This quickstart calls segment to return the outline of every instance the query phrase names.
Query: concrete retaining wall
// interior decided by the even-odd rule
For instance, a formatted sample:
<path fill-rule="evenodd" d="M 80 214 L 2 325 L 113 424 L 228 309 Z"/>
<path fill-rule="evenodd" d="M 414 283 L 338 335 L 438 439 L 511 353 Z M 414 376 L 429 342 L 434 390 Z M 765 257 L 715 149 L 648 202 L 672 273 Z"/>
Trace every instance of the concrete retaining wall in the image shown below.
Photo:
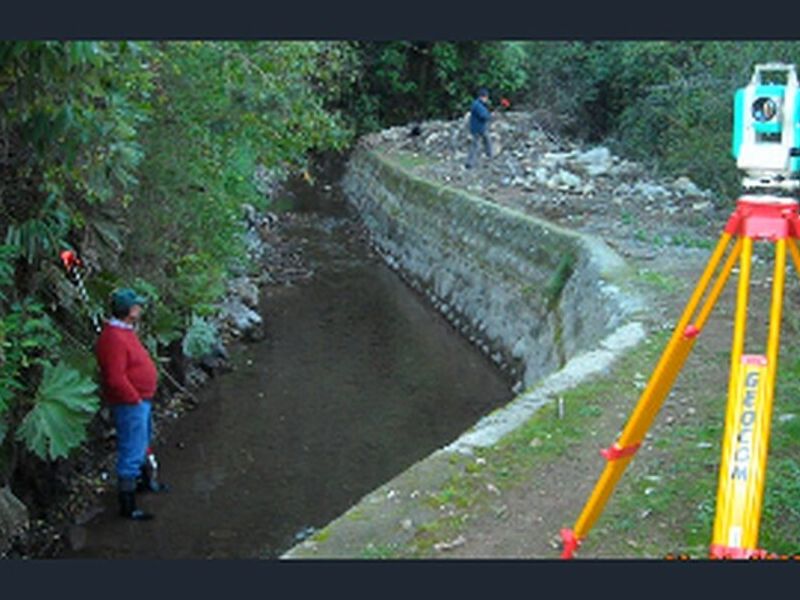
<path fill-rule="evenodd" d="M 635 308 L 617 286 L 626 272 L 624 262 L 601 241 L 503 207 L 467 193 L 415 177 L 398 164 L 380 153 L 361 149 L 352 156 L 342 185 L 349 201 L 357 208 L 376 245 L 388 262 L 416 288 L 428 295 L 435 306 L 456 326 L 526 387 L 561 367 L 576 353 L 595 346 L 599 340 L 617 328 Z"/>

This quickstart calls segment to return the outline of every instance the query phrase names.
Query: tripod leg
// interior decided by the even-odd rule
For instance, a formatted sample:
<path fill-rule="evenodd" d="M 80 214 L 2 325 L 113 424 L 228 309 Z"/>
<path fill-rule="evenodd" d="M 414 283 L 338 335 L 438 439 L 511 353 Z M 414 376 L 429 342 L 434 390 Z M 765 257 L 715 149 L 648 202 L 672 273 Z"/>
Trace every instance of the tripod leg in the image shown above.
<path fill-rule="evenodd" d="M 778 239 L 776 247 L 769 329 L 766 355 L 742 355 L 744 336 L 742 320 L 746 317 L 747 294 L 740 280 L 732 357 L 736 364 L 731 370 L 728 402 L 717 496 L 717 506 L 710 555 L 715 558 L 739 558 L 762 557 L 766 553 L 757 549 L 759 525 L 761 516 L 779 344 L 787 244 L 786 239 Z M 747 243 L 742 258 L 742 279 L 749 278 L 749 266 L 745 269 L 744 259 L 750 257 Z"/>
<path fill-rule="evenodd" d="M 642 440 L 671 387 L 691 349 L 698 334 L 720 294 L 742 247 L 741 240 L 737 241 L 700 313 L 701 318 L 694 327 L 689 324 L 731 239 L 731 235 L 725 231 L 721 237 L 681 316 L 670 340 L 654 370 L 652 375 L 618 441 L 602 453 L 608 461 L 573 530 L 565 529 L 561 531 L 564 547 L 561 558 L 571 558 L 580 543 L 599 517 L 609 497 Z"/>
<path fill-rule="evenodd" d="M 787 238 L 787 245 L 797 273 L 800 277 L 800 250 L 798 250 L 796 242 L 793 238 Z"/>

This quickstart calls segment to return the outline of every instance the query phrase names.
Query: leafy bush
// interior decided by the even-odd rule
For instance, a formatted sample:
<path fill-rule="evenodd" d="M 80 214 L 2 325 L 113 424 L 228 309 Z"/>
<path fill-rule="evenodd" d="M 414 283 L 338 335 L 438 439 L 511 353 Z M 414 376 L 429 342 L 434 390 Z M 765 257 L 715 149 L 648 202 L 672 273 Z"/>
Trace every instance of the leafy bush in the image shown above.
<path fill-rule="evenodd" d="M 98 408 L 99 401 L 94 395 L 95 385 L 88 376 L 60 361 L 54 366 L 50 361 L 60 353 L 60 336 L 55 330 L 54 324 L 41 305 L 29 300 L 12 304 L 9 313 L 0 320 L 0 345 L 3 349 L 0 364 L 0 446 L 12 442 L 9 431 L 16 432 L 12 440 L 23 441 L 38 457 L 52 459 L 64 456 L 84 439 L 86 425 Z M 9 475 L 0 473 L 0 478 Z"/>
<path fill-rule="evenodd" d="M 182 346 L 183 353 L 187 358 L 198 359 L 209 354 L 218 340 L 218 333 L 214 325 L 201 317 L 195 315 L 183 339 Z"/>
<path fill-rule="evenodd" d="M 340 72 L 348 64 L 335 45 L 319 42 L 179 42 L 154 45 L 151 58 L 156 77 L 154 100 L 159 110 L 142 134 L 145 157 L 139 171 L 139 193 L 126 218 L 131 230 L 126 243 L 131 252 L 126 259 L 136 274 L 147 278 L 166 293 L 164 300 L 185 318 L 194 313 L 208 315 L 224 290 L 224 280 L 231 269 L 245 263 L 246 254 L 242 236 L 241 204 L 262 204 L 253 176 L 259 164 L 270 171 L 304 167 L 308 151 L 343 147 L 352 134 L 325 106 L 328 83 L 336 91 Z"/>
<path fill-rule="evenodd" d="M 354 79 L 350 88 L 339 93 L 331 100 L 332 105 L 342 110 L 359 131 L 370 131 L 382 127 L 431 118 L 452 118 L 465 113 L 479 86 L 488 87 L 495 98 L 502 95 L 513 96 L 522 92 L 528 80 L 526 42 L 426 42 L 392 41 L 388 42 L 360 42 L 352 44 L 359 64 L 359 76 Z"/>
<path fill-rule="evenodd" d="M 25 443 L 28 448 L 40 458 L 52 460 L 66 457 L 70 451 L 84 441 L 86 436 L 86 426 L 99 408 L 99 400 L 95 394 L 97 386 L 93 381 L 60 361 L 55 367 L 46 363 L 41 383 L 37 390 L 33 407 L 23 419 L 16 433 L 16 439 Z"/>
<path fill-rule="evenodd" d="M 18 392 L 25 390 L 30 371 L 48 364 L 50 358 L 58 352 L 60 337 L 54 328 L 53 323 L 40 304 L 27 299 L 12 304 L 8 313 L 0 318 L 0 358 L 0 421 L 16 399 Z"/>

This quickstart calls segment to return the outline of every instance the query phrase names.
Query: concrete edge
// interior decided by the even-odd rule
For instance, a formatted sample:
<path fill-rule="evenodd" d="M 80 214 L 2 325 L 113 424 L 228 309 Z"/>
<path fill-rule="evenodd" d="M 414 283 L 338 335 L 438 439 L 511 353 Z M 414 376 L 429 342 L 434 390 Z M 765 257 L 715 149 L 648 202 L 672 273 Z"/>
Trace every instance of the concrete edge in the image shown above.
<path fill-rule="evenodd" d="M 447 452 L 471 453 L 472 448 L 492 446 L 531 417 L 535 411 L 556 394 L 564 392 L 591 377 L 608 369 L 616 358 L 642 341 L 646 335 L 642 322 L 634 321 L 622 326 L 602 340 L 596 349 L 583 352 L 572 357 L 562 369 L 545 377 L 533 388 L 522 393 L 505 406 L 480 419 L 474 426 L 455 441 L 442 449 Z"/>

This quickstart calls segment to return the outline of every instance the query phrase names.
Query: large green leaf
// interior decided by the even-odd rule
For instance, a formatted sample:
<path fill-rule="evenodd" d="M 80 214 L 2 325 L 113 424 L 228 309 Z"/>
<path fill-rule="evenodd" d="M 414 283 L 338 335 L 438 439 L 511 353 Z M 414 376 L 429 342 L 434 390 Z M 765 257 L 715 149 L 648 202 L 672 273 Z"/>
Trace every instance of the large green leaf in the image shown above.
<path fill-rule="evenodd" d="M 45 366 L 42 381 L 37 391 L 34 406 L 23 420 L 16 433 L 16 438 L 24 442 L 29 449 L 42 459 L 54 459 L 67 456 L 70 451 L 84 441 L 86 434 L 86 426 L 99 407 L 99 400 L 95 394 L 96 386 L 94 382 L 60 361 L 55 367 L 49 364 Z"/>

